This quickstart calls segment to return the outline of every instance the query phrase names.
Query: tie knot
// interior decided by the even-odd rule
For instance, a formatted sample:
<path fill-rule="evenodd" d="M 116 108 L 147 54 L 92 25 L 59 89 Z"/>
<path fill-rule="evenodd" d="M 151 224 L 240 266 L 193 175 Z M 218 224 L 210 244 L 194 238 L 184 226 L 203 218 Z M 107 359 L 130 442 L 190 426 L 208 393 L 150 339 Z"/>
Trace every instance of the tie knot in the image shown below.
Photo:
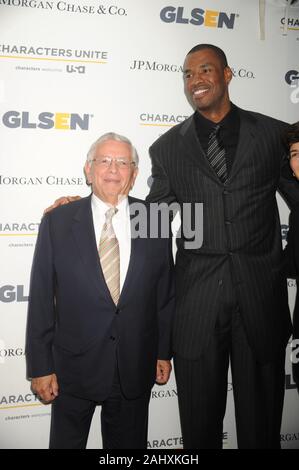
<path fill-rule="evenodd" d="M 215 137 L 217 134 L 220 128 L 220 125 L 215 125 L 217 126 L 214 126 L 212 131 L 211 132 L 209 136 L 209 138 Z"/>
<path fill-rule="evenodd" d="M 107 210 L 105 214 L 106 220 L 106 222 L 111 222 L 112 218 L 118 211 L 118 209 L 114 207 L 111 207 L 111 208 Z"/>

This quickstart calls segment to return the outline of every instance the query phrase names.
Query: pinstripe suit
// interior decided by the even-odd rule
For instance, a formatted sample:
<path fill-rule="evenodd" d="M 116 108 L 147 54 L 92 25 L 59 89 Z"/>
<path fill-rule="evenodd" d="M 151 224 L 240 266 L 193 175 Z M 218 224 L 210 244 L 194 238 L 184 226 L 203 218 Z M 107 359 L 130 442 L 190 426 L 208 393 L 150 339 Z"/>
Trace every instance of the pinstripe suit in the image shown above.
<path fill-rule="evenodd" d="M 288 169 L 288 162 L 283 158 L 284 152 L 279 137 L 287 124 L 263 115 L 238 109 L 240 118 L 240 130 L 238 147 L 227 183 L 221 183 L 207 159 L 197 138 L 193 116 L 161 136 L 151 147 L 153 183 L 148 199 L 151 202 L 161 201 L 185 203 L 203 202 L 203 246 L 196 250 L 184 250 L 184 239 L 179 240 L 176 262 L 176 291 L 177 303 L 174 330 L 174 350 L 177 357 L 190 361 L 177 368 L 178 391 L 181 396 L 180 410 L 185 446 L 194 447 L 219 447 L 226 396 L 226 374 L 228 363 L 227 356 L 217 375 L 222 375 L 221 384 L 215 378 L 207 389 L 202 382 L 211 373 L 211 365 L 203 369 L 201 380 L 184 376 L 187 365 L 199 361 L 209 350 L 226 299 L 230 298 L 230 308 L 238 311 L 238 317 L 230 318 L 236 324 L 241 322 L 242 332 L 236 342 L 242 344 L 246 342 L 248 351 L 252 352 L 251 362 L 258 361 L 262 367 L 279 359 L 281 372 L 282 357 L 291 329 L 287 298 L 287 287 L 281 271 L 281 247 L 280 224 L 275 194 L 278 188 L 292 204 L 299 201 L 298 187 Z M 206 410 L 208 404 L 203 400 L 198 420 L 205 414 L 210 431 L 199 430 L 197 423 L 189 433 L 184 430 L 184 421 L 188 428 L 188 415 L 194 416 L 193 411 L 183 409 L 192 394 L 198 393 L 209 394 L 222 404 L 215 419 Z M 236 412 L 239 446 L 258 447 L 267 438 L 256 436 L 248 441 L 245 437 L 248 431 L 242 411 L 246 407 L 245 398 L 236 395 L 243 386 L 239 383 L 234 390 L 237 406 Z M 242 382 L 242 367 L 249 367 L 246 361 L 234 366 L 233 376 L 236 383 Z M 276 407 L 281 415 L 283 395 L 283 391 L 273 399 L 279 402 Z M 205 438 L 197 440 L 193 435 L 197 433 L 207 434 Z M 214 419 L 219 423 L 214 428 L 210 421 Z M 228 347 L 231 358 L 234 345 Z M 277 418 L 277 429 L 279 433 L 280 418 Z M 282 389 L 282 373 L 278 385 Z M 215 394 L 215 386 L 222 390 Z M 244 354 L 238 350 L 238 358 Z M 275 445 L 269 441 L 265 446 Z"/>

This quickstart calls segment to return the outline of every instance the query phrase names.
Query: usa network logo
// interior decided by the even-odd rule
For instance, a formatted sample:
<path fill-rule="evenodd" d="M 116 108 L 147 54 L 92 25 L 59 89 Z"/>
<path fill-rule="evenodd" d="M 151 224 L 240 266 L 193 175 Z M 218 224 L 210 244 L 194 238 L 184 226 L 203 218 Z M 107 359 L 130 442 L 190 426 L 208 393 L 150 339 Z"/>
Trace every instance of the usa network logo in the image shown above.
<path fill-rule="evenodd" d="M 235 13 L 229 13 L 213 10 L 205 10 L 201 8 L 195 8 L 191 10 L 191 11 L 182 6 L 178 7 L 170 6 L 165 6 L 160 12 L 160 19 L 164 22 L 168 23 L 191 24 L 197 26 L 202 26 L 214 28 L 221 28 L 234 29 L 236 18 L 240 16 Z"/>

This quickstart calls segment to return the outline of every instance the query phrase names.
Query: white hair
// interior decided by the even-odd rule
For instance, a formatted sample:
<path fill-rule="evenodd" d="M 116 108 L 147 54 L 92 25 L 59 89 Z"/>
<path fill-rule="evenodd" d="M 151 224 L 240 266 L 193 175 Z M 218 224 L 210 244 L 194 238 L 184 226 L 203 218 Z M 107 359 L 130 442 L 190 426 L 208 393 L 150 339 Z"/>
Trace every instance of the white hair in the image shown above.
<path fill-rule="evenodd" d="M 94 156 L 97 146 L 106 141 L 111 140 L 128 144 L 130 146 L 131 152 L 132 161 L 135 163 L 135 167 L 137 168 L 139 163 L 139 157 L 136 149 L 128 138 L 119 134 L 112 132 L 108 132 L 103 135 L 96 140 L 91 146 L 87 154 L 87 163 L 91 164 L 91 162 Z"/>

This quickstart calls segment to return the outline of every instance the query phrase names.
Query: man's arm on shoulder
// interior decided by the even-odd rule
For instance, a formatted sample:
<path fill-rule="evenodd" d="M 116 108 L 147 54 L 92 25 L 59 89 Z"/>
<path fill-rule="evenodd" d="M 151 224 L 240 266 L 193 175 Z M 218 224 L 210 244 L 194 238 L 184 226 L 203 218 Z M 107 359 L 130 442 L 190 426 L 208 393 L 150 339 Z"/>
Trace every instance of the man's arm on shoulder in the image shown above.
<path fill-rule="evenodd" d="M 55 202 L 44 210 L 44 214 L 46 214 L 48 212 L 49 212 L 55 208 L 69 203 L 78 200 L 82 199 L 81 198 L 80 196 L 63 196 L 61 197 L 54 201 Z"/>

